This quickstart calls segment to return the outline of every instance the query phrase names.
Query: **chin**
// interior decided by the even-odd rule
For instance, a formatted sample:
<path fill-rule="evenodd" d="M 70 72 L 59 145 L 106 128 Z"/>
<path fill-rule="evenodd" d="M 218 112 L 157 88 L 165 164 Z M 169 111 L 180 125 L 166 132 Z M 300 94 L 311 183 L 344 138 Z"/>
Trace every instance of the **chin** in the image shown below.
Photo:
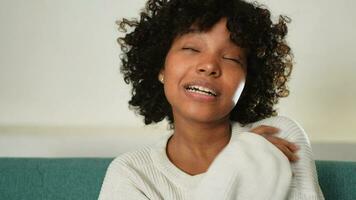
<path fill-rule="evenodd" d="M 208 124 L 220 122 L 229 121 L 229 115 L 224 115 L 220 113 L 210 112 L 201 112 L 201 111 L 198 113 L 189 113 L 187 117 L 190 121 L 193 121 L 199 123 L 206 123 Z"/>

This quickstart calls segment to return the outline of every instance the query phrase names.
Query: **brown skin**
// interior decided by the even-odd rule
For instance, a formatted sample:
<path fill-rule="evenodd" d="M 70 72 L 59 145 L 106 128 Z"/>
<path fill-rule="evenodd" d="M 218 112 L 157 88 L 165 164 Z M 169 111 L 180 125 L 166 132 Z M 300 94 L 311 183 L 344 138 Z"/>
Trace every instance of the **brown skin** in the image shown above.
<path fill-rule="evenodd" d="M 189 33 L 175 39 L 170 49 L 167 54 L 164 68 L 161 72 L 164 76 L 164 88 L 165 94 L 172 108 L 174 119 L 174 124 L 177 132 L 181 125 L 183 126 L 188 125 L 188 128 L 181 128 L 185 130 L 189 128 L 212 126 L 215 130 L 215 126 L 229 126 L 229 114 L 236 104 L 238 100 L 245 82 L 246 74 L 244 66 L 246 65 L 245 52 L 231 41 L 229 37 L 230 34 L 226 28 L 226 20 L 221 20 L 208 32 L 197 32 Z M 196 93 L 187 92 L 185 85 L 200 85 L 214 90 L 217 94 L 216 98 L 212 98 L 207 95 L 200 95 Z M 240 59 L 242 63 L 232 60 L 234 59 Z M 211 98 L 210 100 L 204 100 L 207 98 Z"/>
<path fill-rule="evenodd" d="M 225 130 L 222 126 L 221 130 L 217 129 L 212 129 L 206 128 L 199 129 L 200 134 L 194 134 L 197 133 L 192 130 L 188 132 L 175 132 L 174 134 L 168 142 L 167 149 L 167 154 L 171 161 L 179 168 L 185 172 L 191 175 L 199 174 L 205 172 L 218 153 L 226 146 L 230 139 L 230 132 L 229 127 Z"/>
<path fill-rule="evenodd" d="M 164 78 L 164 86 L 165 94 L 172 107 L 174 119 L 174 133 L 168 142 L 167 147 L 167 154 L 170 159 L 178 168 L 191 175 L 195 175 L 205 172 L 219 152 L 228 144 L 231 135 L 229 115 L 236 104 L 240 96 L 245 83 L 246 73 L 246 55 L 244 49 L 237 46 L 230 40 L 230 34 L 226 27 L 226 19 L 223 18 L 207 32 L 194 32 L 186 34 L 175 39 L 166 57 L 165 66 L 161 71 L 159 76 Z M 266 127 L 258 127 L 250 131 L 263 136 L 276 146 L 289 157 L 293 157 L 292 145 L 283 140 L 273 136 L 276 130 Z M 186 85 L 199 85 L 213 90 L 217 95 L 213 96 L 191 92 L 186 89 Z"/>

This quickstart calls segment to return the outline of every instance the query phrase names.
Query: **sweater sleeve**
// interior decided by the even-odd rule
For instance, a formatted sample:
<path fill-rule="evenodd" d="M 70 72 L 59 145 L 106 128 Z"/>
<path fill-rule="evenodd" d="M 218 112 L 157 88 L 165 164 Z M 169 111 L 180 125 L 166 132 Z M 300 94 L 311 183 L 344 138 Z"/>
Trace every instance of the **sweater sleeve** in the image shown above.
<path fill-rule="evenodd" d="M 285 200 L 291 180 L 291 169 L 288 159 L 274 146 L 261 136 L 247 132 L 239 134 L 232 134 L 230 142 L 228 146 L 222 150 L 213 162 L 195 192 L 194 199 L 218 200 L 262 200 Z"/>
<path fill-rule="evenodd" d="M 98 200 L 149 200 L 149 198 L 145 196 L 143 192 L 132 183 L 130 178 L 128 177 L 131 172 L 126 168 L 124 163 L 117 157 L 114 161 L 112 161 L 107 170 L 101 189 Z"/>
<path fill-rule="evenodd" d="M 290 200 L 324 200 L 324 198 L 318 182 L 315 163 L 313 157 L 310 142 L 306 133 L 300 125 L 296 122 L 286 117 L 278 116 L 279 117 L 274 117 L 258 122 L 254 126 L 262 125 L 261 124 L 273 126 L 280 128 L 280 131 L 277 136 L 297 144 L 300 148 L 297 152 L 299 159 L 297 162 L 291 164 L 293 176 L 287 199 Z"/>

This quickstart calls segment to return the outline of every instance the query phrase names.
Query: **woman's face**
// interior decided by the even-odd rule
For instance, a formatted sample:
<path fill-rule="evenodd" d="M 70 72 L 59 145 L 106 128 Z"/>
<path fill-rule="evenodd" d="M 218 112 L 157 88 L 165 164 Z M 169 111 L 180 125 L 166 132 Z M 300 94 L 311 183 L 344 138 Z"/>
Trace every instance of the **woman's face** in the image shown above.
<path fill-rule="evenodd" d="M 190 32 L 176 38 L 167 54 L 164 68 L 160 71 L 164 78 L 164 88 L 165 94 L 172 108 L 174 121 L 181 120 L 186 120 L 204 123 L 220 122 L 229 119 L 229 114 L 236 104 L 244 87 L 246 74 L 246 58 L 245 51 L 241 48 L 235 45 L 230 39 L 230 34 L 226 27 L 226 19 L 222 18 L 219 22 L 214 25 L 208 32 L 200 32 L 192 27 Z"/>

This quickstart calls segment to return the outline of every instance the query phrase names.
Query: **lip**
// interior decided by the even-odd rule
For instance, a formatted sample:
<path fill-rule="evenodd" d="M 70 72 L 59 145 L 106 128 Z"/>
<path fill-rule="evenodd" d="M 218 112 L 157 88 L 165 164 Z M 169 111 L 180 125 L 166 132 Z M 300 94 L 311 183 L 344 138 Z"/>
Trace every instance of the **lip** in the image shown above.
<path fill-rule="evenodd" d="M 186 95 L 191 98 L 198 101 L 204 101 L 209 102 L 216 101 L 217 99 L 220 95 L 221 94 L 220 91 L 216 85 L 211 83 L 211 82 L 203 80 L 193 80 L 195 81 L 188 82 L 183 85 L 183 88 Z M 192 85 L 204 87 L 209 89 L 210 90 L 215 91 L 213 92 L 217 95 L 215 96 L 213 96 L 192 92 L 188 90 L 187 89 L 188 86 L 194 86 Z"/>

